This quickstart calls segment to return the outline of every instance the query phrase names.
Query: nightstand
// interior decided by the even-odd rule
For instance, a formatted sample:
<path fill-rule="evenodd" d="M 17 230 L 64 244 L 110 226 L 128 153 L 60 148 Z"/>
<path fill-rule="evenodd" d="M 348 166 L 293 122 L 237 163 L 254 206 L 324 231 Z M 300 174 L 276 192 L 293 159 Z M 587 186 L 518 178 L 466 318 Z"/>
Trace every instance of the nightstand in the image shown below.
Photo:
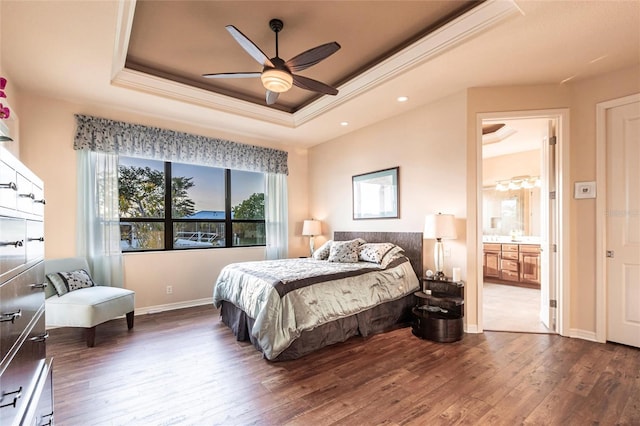
<path fill-rule="evenodd" d="M 452 342 L 462 339 L 463 335 L 464 295 L 464 281 L 441 280 L 429 278 L 422 278 L 423 290 L 415 293 L 418 300 L 417 306 L 412 309 L 414 321 L 413 326 L 413 334 L 421 338 L 439 342 Z"/>

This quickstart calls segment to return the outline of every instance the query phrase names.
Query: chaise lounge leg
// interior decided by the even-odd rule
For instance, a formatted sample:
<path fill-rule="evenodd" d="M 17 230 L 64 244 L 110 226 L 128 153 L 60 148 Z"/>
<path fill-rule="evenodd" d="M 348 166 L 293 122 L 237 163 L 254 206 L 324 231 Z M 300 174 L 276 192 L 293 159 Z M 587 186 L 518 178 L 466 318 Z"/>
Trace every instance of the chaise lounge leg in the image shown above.
<path fill-rule="evenodd" d="M 127 325 L 129 330 L 131 330 L 134 326 L 134 311 L 131 311 L 126 314 Z"/>
<path fill-rule="evenodd" d="M 86 329 L 86 341 L 87 347 L 94 347 L 95 343 L 95 340 L 96 326 L 89 328 Z"/>

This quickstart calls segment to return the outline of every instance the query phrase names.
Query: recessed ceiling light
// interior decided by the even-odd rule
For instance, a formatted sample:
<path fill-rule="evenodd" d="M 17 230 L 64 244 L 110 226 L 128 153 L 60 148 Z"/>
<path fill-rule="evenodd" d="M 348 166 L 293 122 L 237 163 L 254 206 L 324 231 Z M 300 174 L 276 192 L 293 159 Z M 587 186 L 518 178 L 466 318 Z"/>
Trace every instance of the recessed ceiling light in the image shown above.
<path fill-rule="evenodd" d="M 408 101 L 409 98 L 406 96 L 399 96 L 397 99 L 398 102 L 404 102 Z"/>
<path fill-rule="evenodd" d="M 348 126 L 349 124 L 349 122 L 345 121 L 340 122 L 340 125 L 343 126 Z"/>

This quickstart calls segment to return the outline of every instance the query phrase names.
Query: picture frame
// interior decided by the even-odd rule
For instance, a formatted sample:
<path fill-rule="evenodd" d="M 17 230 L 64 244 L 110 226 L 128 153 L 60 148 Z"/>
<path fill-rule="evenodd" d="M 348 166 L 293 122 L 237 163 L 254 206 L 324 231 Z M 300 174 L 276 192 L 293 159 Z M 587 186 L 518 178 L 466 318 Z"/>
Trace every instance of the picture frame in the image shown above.
<path fill-rule="evenodd" d="M 353 220 L 379 219 L 386 219 L 399 218 L 399 167 L 395 167 L 352 176 L 352 194 Z"/>

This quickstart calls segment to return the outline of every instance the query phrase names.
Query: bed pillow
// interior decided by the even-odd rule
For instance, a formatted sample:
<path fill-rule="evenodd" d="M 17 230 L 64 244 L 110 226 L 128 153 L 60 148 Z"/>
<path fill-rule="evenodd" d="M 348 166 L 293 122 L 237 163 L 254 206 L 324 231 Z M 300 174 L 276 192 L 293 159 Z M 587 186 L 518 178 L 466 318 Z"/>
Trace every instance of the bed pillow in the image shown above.
<path fill-rule="evenodd" d="M 401 257 L 404 257 L 404 249 L 398 246 L 395 246 L 395 247 L 388 251 L 383 258 L 380 264 L 383 268 L 387 268 L 388 265 L 393 261 Z"/>
<path fill-rule="evenodd" d="M 392 243 L 366 243 L 361 245 L 359 249 L 359 260 L 369 262 L 380 264 L 387 253 L 391 250 L 397 246 Z"/>
<path fill-rule="evenodd" d="M 316 250 L 314 252 L 312 256 L 314 260 L 326 260 L 328 259 L 333 240 L 328 240 Z"/>
<path fill-rule="evenodd" d="M 358 262 L 358 250 L 362 240 L 360 239 L 354 239 L 356 240 L 342 241 L 334 241 L 331 245 L 330 251 L 328 259 L 329 262 L 352 263 Z"/>
<path fill-rule="evenodd" d="M 47 274 L 46 277 L 48 280 L 54 287 L 59 296 L 61 296 L 69 292 L 83 288 L 93 287 L 95 284 L 92 280 L 88 272 L 82 269 L 69 272 L 59 272 Z"/>

